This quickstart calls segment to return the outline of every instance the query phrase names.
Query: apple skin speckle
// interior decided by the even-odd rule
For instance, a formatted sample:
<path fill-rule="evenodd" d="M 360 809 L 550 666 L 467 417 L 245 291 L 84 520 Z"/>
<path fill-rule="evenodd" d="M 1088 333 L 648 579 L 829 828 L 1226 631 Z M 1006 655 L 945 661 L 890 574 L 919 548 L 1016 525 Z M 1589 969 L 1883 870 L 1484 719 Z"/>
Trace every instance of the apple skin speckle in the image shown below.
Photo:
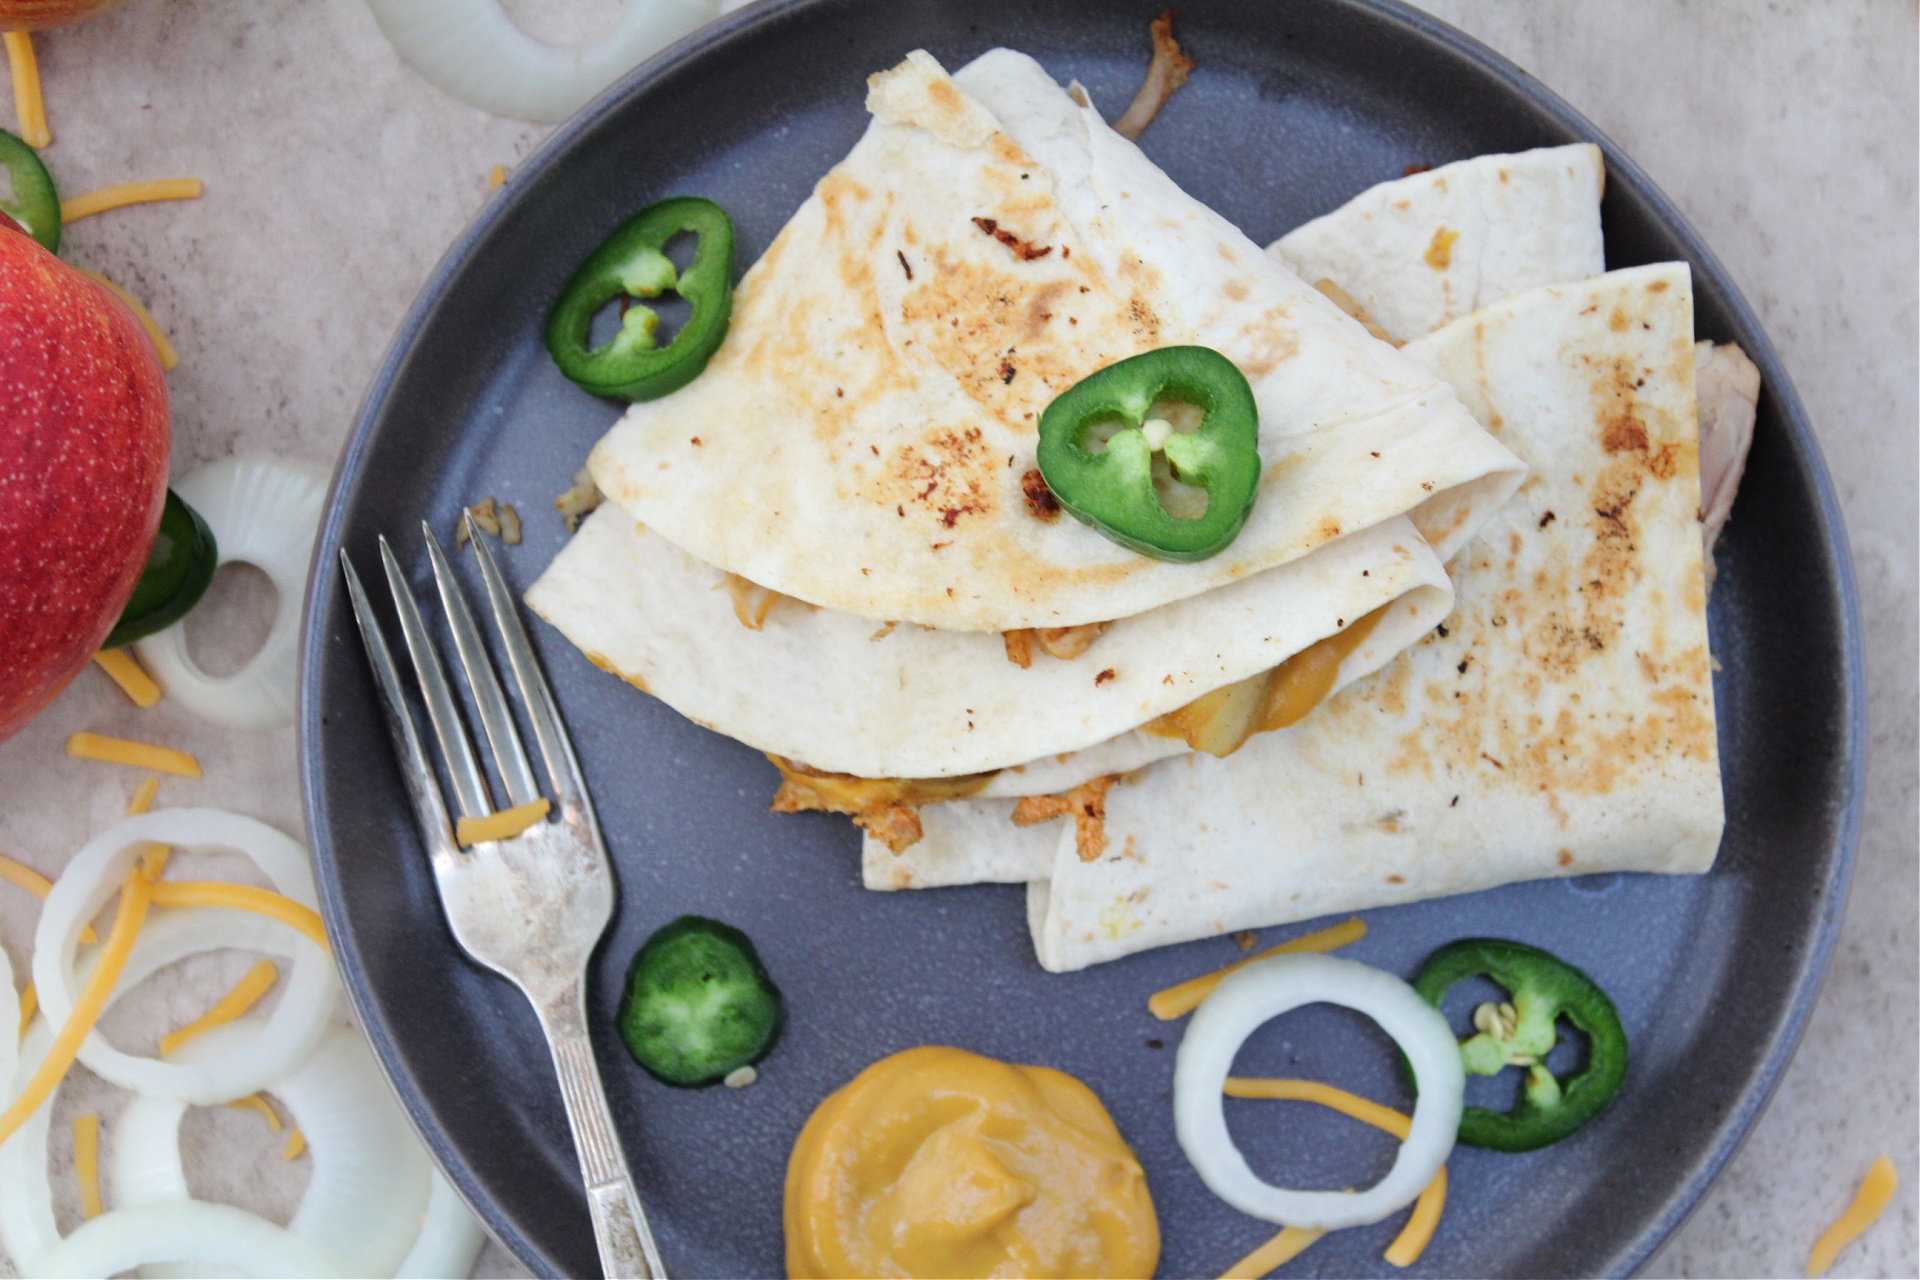
<path fill-rule="evenodd" d="M 170 447 L 168 400 L 163 374 L 145 333 L 125 306 L 0 217 L 0 740 L 4 740 L 58 695 L 111 631 L 145 564 L 164 504 Z"/>

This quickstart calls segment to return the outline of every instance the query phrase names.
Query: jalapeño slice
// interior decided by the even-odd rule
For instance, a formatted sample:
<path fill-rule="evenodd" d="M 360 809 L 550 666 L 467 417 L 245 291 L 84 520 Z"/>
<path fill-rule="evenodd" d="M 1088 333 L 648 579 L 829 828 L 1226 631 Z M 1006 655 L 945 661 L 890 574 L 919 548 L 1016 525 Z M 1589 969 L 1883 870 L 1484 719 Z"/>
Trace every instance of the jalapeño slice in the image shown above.
<path fill-rule="evenodd" d="M 783 1020 L 783 1000 L 745 934 L 722 922 L 692 915 L 677 918 L 657 931 L 633 958 L 618 1015 L 618 1032 L 638 1063 L 661 1082 L 693 1089 L 721 1082 L 733 1071 L 760 1061 L 772 1049 Z"/>
<path fill-rule="evenodd" d="M 1113 541 L 1148 556 L 1167 561 L 1192 562 L 1216 555 L 1234 540 L 1250 514 L 1261 475 L 1257 409 L 1249 381 L 1227 357 L 1205 346 L 1173 346 L 1146 352 L 1096 371 L 1055 398 L 1041 415 L 1037 456 L 1042 477 L 1063 508 Z M 1189 407 L 1200 415 L 1197 427 L 1186 432 L 1153 411 L 1166 404 Z M 1160 488 L 1186 495 L 1182 515 L 1169 510 Z M 1196 489 L 1205 508 L 1192 511 Z"/>
<path fill-rule="evenodd" d="M 627 221 L 590 254 L 566 285 L 549 318 L 545 335 L 547 348 L 563 374 L 590 393 L 633 401 L 654 400 L 680 388 L 699 374 L 725 337 L 731 310 L 734 233 L 730 218 L 716 203 L 697 197 L 674 197 L 651 205 Z M 601 347 L 587 346 L 592 318 L 605 304 L 623 295 L 631 299 L 650 299 L 666 291 L 675 291 L 693 307 L 689 320 L 665 347 L 656 347 L 657 313 L 642 305 L 629 306 L 616 337 Z M 698 238 L 693 262 L 680 274 L 662 250 L 669 241 L 684 231 Z"/>
<path fill-rule="evenodd" d="M 158 530 L 145 567 L 118 622 L 101 647 L 116 648 L 155 633 L 177 622 L 201 599 L 210 584 L 219 562 L 216 538 L 202 517 L 169 489 Z"/>
<path fill-rule="evenodd" d="M 1611 999 L 1585 973 L 1543 950 L 1513 941 L 1479 938 L 1456 941 L 1433 953 L 1414 980 L 1414 988 L 1437 1009 L 1448 989 L 1463 979 L 1484 975 L 1509 991 L 1510 1003 L 1481 1005 L 1474 1018 L 1479 1033 L 1462 1043 L 1463 1065 L 1470 1074 L 1493 1075 L 1509 1064 L 1522 1067 L 1527 1073 L 1519 1102 L 1508 1112 L 1468 1106 L 1463 1114 L 1458 1140 L 1469 1145 L 1507 1152 L 1528 1152 L 1565 1139 L 1600 1112 L 1619 1089 L 1627 1068 L 1628 1039 Z M 1556 1021 L 1563 1016 L 1590 1039 L 1587 1067 L 1569 1078 L 1556 1077 L 1544 1064 L 1557 1039 Z"/>

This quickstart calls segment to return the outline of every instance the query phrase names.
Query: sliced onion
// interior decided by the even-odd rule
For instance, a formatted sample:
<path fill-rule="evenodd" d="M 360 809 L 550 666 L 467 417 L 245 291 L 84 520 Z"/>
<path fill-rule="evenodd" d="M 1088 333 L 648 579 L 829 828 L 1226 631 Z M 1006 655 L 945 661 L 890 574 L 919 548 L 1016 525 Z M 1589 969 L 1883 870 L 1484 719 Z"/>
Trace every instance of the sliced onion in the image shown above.
<path fill-rule="evenodd" d="M 0 1148 L 0 1245 L 22 1275 L 42 1275 L 41 1258 L 59 1242 L 47 1157 L 52 1099 L 30 1115 Z M 24 1037 L 16 1071 L 4 1081 L 5 1098 L 17 1097 L 31 1079 L 52 1043 L 53 1032 L 44 1017 L 36 1017 Z"/>
<path fill-rule="evenodd" d="M 15 989 L 11 963 L 4 948 L 0 946 L 0 1085 L 10 1084 L 18 1062 L 19 1044 L 15 1032 L 21 1025 L 19 994 Z"/>
<path fill-rule="evenodd" d="M 499 116 L 542 123 L 560 123 L 630 69 L 717 16 L 718 0 L 627 0 L 619 25 L 599 41 L 578 49 L 558 48 L 534 39 L 515 26 L 497 0 L 367 0 L 377 24 L 403 60 L 436 87 L 470 105 Z"/>
<path fill-rule="evenodd" d="M 1175 1134 L 1205 1185 L 1235 1208 L 1266 1221 L 1293 1227 L 1333 1230 L 1378 1222 L 1414 1200 L 1447 1160 L 1455 1141 L 1463 1108 L 1464 1076 L 1458 1045 L 1444 1017 L 1399 978 L 1355 961 L 1325 955 L 1291 954 L 1260 961 L 1228 976 L 1194 1014 L 1177 1053 L 1174 1084 Z M 1338 1004 L 1370 1016 L 1397 1042 L 1412 1066 L 1419 1091 L 1409 1133 L 1385 1179 L 1361 1193 L 1286 1191 L 1255 1176 L 1229 1134 L 1224 1113 L 1223 1087 L 1241 1043 L 1263 1022 L 1302 1005 L 1321 1002 Z"/>
<path fill-rule="evenodd" d="M 469 1275 L 485 1242 L 485 1236 L 477 1220 L 458 1193 L 439 1170 L 435 1168 L 425 1218 L 415 1244 L 396 1272 L 396 1280 L 441 1280 Z"/>
<path fill-rule="evenodd" d="M 249 563 L 267 574 L 277 591 L 276 614 L 264 645 L 240 670 L 224 677 L 208 676 L 189 655 L 184 621 L 134 643 L 140 658 L 166 694 L 194 714 L 227 727 L 265 729 L 289 725 L 294 718 L 300 621 L 314 539 L 323 510 L 329 479 L 327 472 L 309 464 L 270 458 L 228 458 L 201 466 L 173 485 L 178 494 L 204 518 L 217 539 L 219 564 Z"/>
<path fill-rule="evenodd" d="M 214 1267 L 237 1269 L 241 1274 L 257 1277 L 330 1277 L 342 1274 L 334 1263 L 318 1246 L 256 1215 L 228 1205 L 192 1200 L 115 1209 L 86 1222 L 40 1257 L 30 1270 L 39 1277 L 99 1277 L 115 1275 L 144 1265 L 198 1259 Z"/>
<path fill-rule="evenodd" d="M 152 972 L 189 954 L 230 947 L 290 956 L 293 965 L 280 1001 L 258 1031 L 231 1052 L 206 1062 L 166 1061 L 117 1051 L 96 1031 L 89 1034 L 79 1050 L 79 1060 L 107 1080 L 138 1092 L 210 1107 L 270 1086 L 306 1061 L 325 1034 L 339 989 L 331 957 L 298 932 L 264 917 L 212 908 L 190 908 L 156 913 L 142 930 L 116 992 L 128 991 Z M 303 848 L 288 837 L 256 820 L 214 809 L 173 809 L 131 817 L 102 832 L 77 853 L 49 892 L 36 931 L 32 969 L 44 1014 L 53 1024 L 62 1024 L 72 1011 L 74 994 L 90 965 L 74 963 L 79 933 L 114 892 L 147 841 L 185 847 L 218 846 L 248 854 L 282 894 L 312 907 L 315 891 Z"/>
<path fill-rule="evenodd" d="M 106 1201 L 118 1208 L 193 1199 L 186 1177 L 178 1143 L 179 1128 L 188 1108 L 186 1102 L 134 1094 L 114 1120 L 108 1138 Z"/>
<path fill-rule="evenodd" d="M 363 1040 L 353 1031 L 336 1027 L 306 1064 L 269 1088 L 306 1138 L 313 1162 L 311 1180 L 287 1229 L 324 1250 L 343 1274 L 364 1276 L 391 1275 L 419 1240 L 430 1206 L 432 1165 L 391 1095 Z M 111 1132 L 111 1183 L 115 1205 L 177 1201 L 188 1197 L 177 1134 L 185 1105 L 142 1096 L 130 1103 Z M 181 1049 L 182 1058 L 214 1058 L 231 1053 L 246 1037 L 233 1026 L 213 1029 Z M 205 1276 L 210 1259 L 198 1255 L 176 1266 L 152 1266 L 145 1273 L 157 1276 Z"/>

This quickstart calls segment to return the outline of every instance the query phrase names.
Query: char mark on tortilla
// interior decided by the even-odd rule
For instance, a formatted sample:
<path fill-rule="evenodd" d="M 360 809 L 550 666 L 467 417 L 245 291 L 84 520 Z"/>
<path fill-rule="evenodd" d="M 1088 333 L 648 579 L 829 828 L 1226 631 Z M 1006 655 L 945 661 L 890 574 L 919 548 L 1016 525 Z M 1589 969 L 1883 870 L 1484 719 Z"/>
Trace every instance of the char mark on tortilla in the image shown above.
<path fill-rule="evenodd" d="M 1052 246 L 1038 246 L 1001 227 L 995 219 L 975 215 L 971 220 L 981 231 L 1005 245 L 1024 261 L 1030 261 L 1044 257 L 1052 252 Z"/>

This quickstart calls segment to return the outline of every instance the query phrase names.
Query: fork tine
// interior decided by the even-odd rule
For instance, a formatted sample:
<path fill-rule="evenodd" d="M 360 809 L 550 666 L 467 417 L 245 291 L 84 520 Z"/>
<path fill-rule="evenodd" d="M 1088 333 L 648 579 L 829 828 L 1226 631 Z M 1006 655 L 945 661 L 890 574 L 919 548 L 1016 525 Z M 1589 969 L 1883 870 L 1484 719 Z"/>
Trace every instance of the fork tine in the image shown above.
<path fill-rule="evenodd" d="M 591 815 L 591 806 L 579 766 L 552 694 L 535 657 L 513 600 L 486 540 L 472 527 L 469 513 L 469 540 L 475 549 L 492 614 L 529 715 L 548 775 L 562 804 L 573 803 Z"/>
<path fill-rule="evenodd" d="M 431 527 L 423 520 L 422 528 L 436 584 L 479 717 L 513 806 L 529 804 L 539 798 L 539 790 L 491 660 L 477 630 L 463 592 Z"/>
<path fill-rule="evenodd" d="M 462 817 L 482 817 L 493 811 L 486 784 L 438 656 L 431 643 L 410 588 L 384 534 L 378 541 L 385 571 L 402 627 L 403 635 L 422 690 L 436 738 L 454 786 L 456 800 Z"/>
<path fill-rule="evenodd" d="M 339 553 L 354 616 L 369 660 L 415 814 L 430 856 L 437 862 L 455 857 L 456 848 L 445 803 L 401 688 L 398 671 L 353 564 L 343 547 Z"/>

